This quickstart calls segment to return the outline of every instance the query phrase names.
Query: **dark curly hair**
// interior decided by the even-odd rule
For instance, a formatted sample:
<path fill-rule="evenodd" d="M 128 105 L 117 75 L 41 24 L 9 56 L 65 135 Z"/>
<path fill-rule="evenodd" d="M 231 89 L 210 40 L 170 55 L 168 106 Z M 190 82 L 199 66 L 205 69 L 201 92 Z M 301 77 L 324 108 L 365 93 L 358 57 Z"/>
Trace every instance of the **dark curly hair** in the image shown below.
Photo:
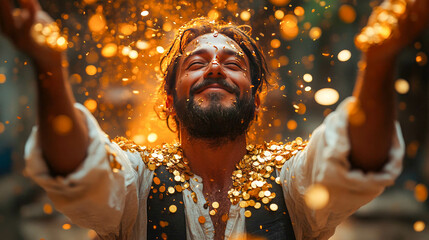
<path fill-rule="evenodd" d="M 170 47 L 165 52 L 160 61 L 160 68 L 163 75 L 162 83 L 159 89 L 160 102 L 154 107 L 157 114 L 161 119 L 166 120 L 167 125 L 170 130 L 174 131 L 170 125 L 171 112 L 167 109 L 164 103 L 167 95 L 173 95 L 175 88 L 176 74 L 179 61 L 189 43 L 196 38 L 205 34 L 217 32 L 230 38 L 238 44 L 244 52 L 249 60 L 252 85 L 252 94 L 254 95 L 261 92 L 265 86 L 269 85 L 267 80 L 269 72 L 264 55 L 261 48 L 251 36 L 251 27 L 246 25 L 237 26 L 230 23 L 220 22 L 202 17 L 194 19 L 182 26 L 178 31 Z M 178 120 L 174 115 L 173 118 L 177 128 Z"/>

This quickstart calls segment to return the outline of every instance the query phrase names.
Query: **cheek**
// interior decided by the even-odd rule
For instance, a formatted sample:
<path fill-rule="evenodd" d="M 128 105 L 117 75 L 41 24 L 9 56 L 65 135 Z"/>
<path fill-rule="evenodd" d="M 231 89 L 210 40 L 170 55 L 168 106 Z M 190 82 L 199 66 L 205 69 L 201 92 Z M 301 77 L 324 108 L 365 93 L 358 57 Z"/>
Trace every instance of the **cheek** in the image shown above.
<path fill-rule="evenodd" d="M 197 74 L 194 70 L 193 72 L 185 72 L 177 79 L 176 86 L 176 91 L 178 96 L 187 95 L 188 95 L 189 91 L 193 84 L 195 84 L 198 80 L 200 78 L 201 74 Z"/>

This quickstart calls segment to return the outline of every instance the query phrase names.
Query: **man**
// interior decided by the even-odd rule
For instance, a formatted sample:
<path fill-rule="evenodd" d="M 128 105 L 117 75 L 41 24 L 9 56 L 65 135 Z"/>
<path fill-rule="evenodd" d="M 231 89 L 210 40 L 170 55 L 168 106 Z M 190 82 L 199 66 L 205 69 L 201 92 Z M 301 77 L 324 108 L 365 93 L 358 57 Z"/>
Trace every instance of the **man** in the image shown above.
<path fill-rule="evenodd" d="M 342 103 L 313 134 L 308 144 L 299 139 L 290 143 L 270 143 L 252 146 L 246 144 L 246 132 L 250 123 L 259 110 L 260 100 L 258 96 L 266 77 L 265 60 L 255 41 L 243 30 L 233 25 L 224 25 L 202 19 L 192 21 L 180 29 L 177 37 L 161 62 L 165 74 L 163 88 L 166 94 L 165 117 L 173 119 L 179 134 L 179 144 L 168 144 L 152 149 L 137 145 L 125 138 L 108 139 L 88 111 L 75 102 L 66 79 L 66 70 L 62 53 L 48 46 L 37 44 L 30 36 L 30 29 L 35 21 L 49 22 L 35 0 L 22 0 L 23 13 L 13 18 L 8 0 L 1 0 L 1 30 L 14 41 L 16 46 L 30 55 L 33 59 L 38 71 L 38 124 L 27 144 L 27 173 L 45 189 L 57 208 L 79 225 L 94 229 L 102 239 L 225 239 L 247 233 L 271 239 L 328 239 L 334 232 L 337 225 L 360 207 L 381 193 L 385 186 L 391 185 L 400 172 L 403 149 L 399 128 L 394 122 L 393 68 L 396 55 L 423 27 L 427 20 L 428 2 L 422 0 L 410 5 L 394 31 L 401 36 L 387 39 L 378 44 L 371 44 L 364 55 L 366 66 L 361 70 L 353 97 Z M 306 191 L 313 186 L 323 186 L 329 195 L 329 201 L 321 207 L 310 208 L 304 200 Z M 71 129 L 60 131 L 51 125 L 59 119 L 68 122 Z M 364 117 L 364 121 L 354 121 L 356 116 Z"/>

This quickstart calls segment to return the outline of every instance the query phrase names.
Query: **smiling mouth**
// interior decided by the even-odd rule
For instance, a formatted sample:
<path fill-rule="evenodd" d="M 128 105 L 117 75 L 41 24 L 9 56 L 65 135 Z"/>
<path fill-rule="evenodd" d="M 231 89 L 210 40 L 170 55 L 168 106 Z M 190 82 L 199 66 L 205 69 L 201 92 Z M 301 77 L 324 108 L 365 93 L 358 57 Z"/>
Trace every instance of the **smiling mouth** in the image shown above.
<path fill-rule="evenodd" d="M 202 92 L 208 89 L 218 90 L 222 90 L 226 91 L 230 93 L 231 93 L 233 92 L 229 89 L 219 84 L 212 84 L 202 87 L 195 92 L 197 94 Z"/>

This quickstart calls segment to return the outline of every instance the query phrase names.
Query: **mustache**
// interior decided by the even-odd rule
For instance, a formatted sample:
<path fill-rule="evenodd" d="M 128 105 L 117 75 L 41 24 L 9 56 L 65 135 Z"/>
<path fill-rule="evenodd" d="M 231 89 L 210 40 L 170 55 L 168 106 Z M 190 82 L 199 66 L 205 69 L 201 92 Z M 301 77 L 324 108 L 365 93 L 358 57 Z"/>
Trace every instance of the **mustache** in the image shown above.
<path fill-rule="evenodd" d="M 226 79 L 222 78 L 205 78 L 204 81 L 197 83 L 193 86 L 192 86 L 190 90 L 190 94 L 191 96 L 193 95 L 201 89 L 208 86 L 213 84 L 217 84 L 219 85 L 227 91 L 233 93 L 237 96 L 240 96 L 240 90 L 237 86 L 226 81 Z"/>

